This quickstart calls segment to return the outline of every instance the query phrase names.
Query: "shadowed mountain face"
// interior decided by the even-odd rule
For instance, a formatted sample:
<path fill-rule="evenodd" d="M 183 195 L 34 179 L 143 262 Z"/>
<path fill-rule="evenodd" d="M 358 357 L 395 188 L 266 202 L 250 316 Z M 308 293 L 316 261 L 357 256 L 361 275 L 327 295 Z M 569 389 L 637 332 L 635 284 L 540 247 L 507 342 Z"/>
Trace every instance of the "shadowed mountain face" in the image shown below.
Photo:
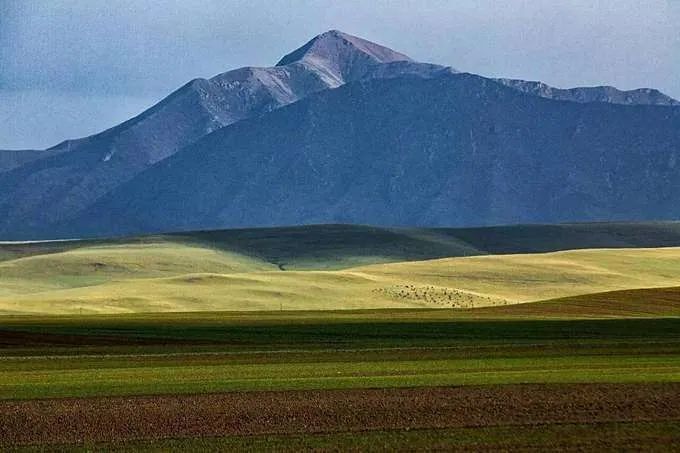
<path fill-rule="evenodd" d="M 680 108 L 558 102 L 524 94 L 488 79 L 468 74 L 444 74 L 430 79 L 402 78 L 367 81 L 322 92 L 273 113 L 226 127 L 161 162 L 107 196 L 76 220 L 83 234 L 112 234 L 211 228 L 336 222 L 384 225 L 447 226 L 522 223 L 546 223 L 579 220 L 667 219 L 680 217 L 680 167 L 675 164 L 680 150 Z M 63 225 L 58 231 L 67 235 L 70 225 Z"/>
<path fill-rule="evenodd" d="M 610 88 L 555 89 L 539 83 L 490 79 L 459 73 L 448 67 L 414 62 L 405 55 L 339 31 L 331 31 L 316 37 L 271 68 L 244 67 L 211 78 L 193 80 L 153 107 L 125 123 L 91 137 L 65 142 L 38 155 L 0 153 L 0 238 L 26 238 L 198 228 L 334 221 L 410 225 L 458 225 L 509 222 L 626 218 L 639 219 L 672 217 L 677 125 L 677 102 L 654 90 L 623 92 Z M 623 174 L 644 171 L 648 180 Z M 649 205 L 646 195 L 658 199 Z M 667 107 L 644 106 L 639 104 L 660 104 Z M 552 192 L 543 183 L 556 185 Z"/>

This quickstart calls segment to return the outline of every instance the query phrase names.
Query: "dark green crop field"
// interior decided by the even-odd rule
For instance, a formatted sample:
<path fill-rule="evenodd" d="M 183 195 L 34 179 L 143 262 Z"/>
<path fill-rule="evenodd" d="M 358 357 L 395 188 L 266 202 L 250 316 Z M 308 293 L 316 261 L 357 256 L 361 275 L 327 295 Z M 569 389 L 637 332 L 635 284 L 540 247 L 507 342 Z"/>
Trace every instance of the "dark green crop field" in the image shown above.
<path fill-rule="evenodd" d="M 0 399 L 91 396 L 202 393 L 229 391 L 408 387 L 425 386 L 534 383 L 625 382 L 680 382 L 680 319 L 537 320 L 456 319 L 452 312 L 432 311 L 381 311 L 242 314 L 233 313 L 102 316 L 58 318 L 5 318 L 0 333 Z"/>

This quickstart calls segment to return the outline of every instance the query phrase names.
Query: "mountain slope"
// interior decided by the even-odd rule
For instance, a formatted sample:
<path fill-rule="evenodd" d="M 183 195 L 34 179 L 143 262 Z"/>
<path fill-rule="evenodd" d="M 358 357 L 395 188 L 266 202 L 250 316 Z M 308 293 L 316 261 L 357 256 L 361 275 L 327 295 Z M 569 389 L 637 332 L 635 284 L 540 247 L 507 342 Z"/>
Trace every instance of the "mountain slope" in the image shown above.
<path fill-rule="evenodd" d="M 78 234 L 103 234 L 310 223 L 354 223 L 384 225 L 464 226 L 473 224 L 546 223 L 574 220 L 610 220 L 676 218 L 680 215 L 680 168 L 676 165 L 680 144 L 680 108 L 568 103 L 528 96 L 490 80 L 467 74 L 444 74 L 431 79 L 401 78 L 357 83 L 320 93 L 263 117 L 242 121 L 216 132 L 153 167 L 105 198 L 77 220 Z"/>
<path fill-rule="evenodd" d="M 0 150 L 0 173 L 12 170 L 25 164 L 55 154 L 49 150 Z"/>

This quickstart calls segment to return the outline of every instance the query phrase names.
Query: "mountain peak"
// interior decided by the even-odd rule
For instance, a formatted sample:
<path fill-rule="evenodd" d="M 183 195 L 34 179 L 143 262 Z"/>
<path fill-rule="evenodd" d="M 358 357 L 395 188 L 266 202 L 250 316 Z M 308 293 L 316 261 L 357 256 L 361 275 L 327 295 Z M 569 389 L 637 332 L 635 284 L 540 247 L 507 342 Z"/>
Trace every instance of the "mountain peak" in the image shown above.
<path fill-rule="evenodd" d="M 338 30 L 330 30 L 315 37 L 301 47 L 286 55 L 276 65 L 283 66 L 298 62 L 306 63 L 333 73 L 345 79 L 360 71 L 365 70 L 366 65 L 404 61 L 413 61 L 405 55 L 380 45 L 346 33 Z"/>

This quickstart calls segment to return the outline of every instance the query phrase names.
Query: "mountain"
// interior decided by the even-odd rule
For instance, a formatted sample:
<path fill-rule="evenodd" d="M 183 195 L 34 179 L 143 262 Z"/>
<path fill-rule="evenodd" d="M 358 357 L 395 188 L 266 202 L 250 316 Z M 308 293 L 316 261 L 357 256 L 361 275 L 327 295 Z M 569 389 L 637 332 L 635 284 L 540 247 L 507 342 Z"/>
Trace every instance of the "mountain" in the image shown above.
<path fill-rule="evenodd" d="M 643 88 L 626 91 L 622 91 L 610 86 L 590 87 L 581 87 L 566 89 L 558 89 L 541 82 L 507 79 L 495 79 L 500 83 L 526 93 L 551 99 L 578 102 L 582 103 L 599 102 L 628 105 L 657 105 L 680 106 L 680 102 L 655 89 Z"/>
<path fill-rule="evenodd" d="M 150 176 L 171 163 L 174 155 L 182 153 L 188 178 L 202 182 L 202 153 L 219 148 L 215 143 L 234 130 L 257 126 L 264 138 L 286 126 L 292 136 L 299 136 L 301 124 L 306 128 L 300 139 L 316 140 L 305 144 L 307 153 L 330 170 L 336 158 L 344 155 L 343 146 L 355 146 L 355 139 L 333 130 L 328 139 L 318 136 L 317 129 L 330 115 L 343 124 L 352 124 L 357 121 L 343 114 L 361 103 L 368 111 L 352 111 L 359 118 L 372 111 L 373 127 L 390 126 L 398 138 L 408 129 L 420 137 L 417 143 L 404 138 L 412 147 L 436 148 L 428 136 L 420 136 L 429 129 L 415 130 L 412 123 L 393 123 L 416 104 L 424 110 L 416 115 L 430 116 L 429 106 L 414 101 L 412 94 L 399 87 L 411 87 L 415 93 L 437 80 L 460 81 L 470 76 L 485 88 L 468 93 L 464 103 L 479 102 L 501 89 L 512 93 L 523 102 L 570 100 L 589 105 L 590 99 L 612 104 L 623 100 L 637 109 L 642 104 L 672 104 L 676 102 L 657 92 L 648 91 L 649 96 L 615 95 L 584 97 L 582 93 L 600 89 L 559 90 L 529 82 L 498 81 L 459 73 L 450 67 L 416 62 L 402 54 L 354 36 L 333 30 L 322 34 L 282 58 L 276 66 L 268 68 L 246 67 L 220 74 L 210 79 L 194 79 L 151 108 L 132 119 L 99 134 L 59 144 L 33 159 L 38 154 L 0 154 L 0 238 L 50 237 L 56 234 L 71 236 L 102 230 L 91 217 L 94 212 L 102 213 L 101 218 L 131 216 L 129 220 L 113 219 L 110 224 L 137 231 L 136 222 L 144 229 L 147 222 L 126 210 L 126 206 L 136 209 L 146 203 L 144 197 L 154 193 L 154 187 L 142 188 L 134 179 L 139 175 L 162 184 Z M 217 215 L 185 220 L 191 226 L 225 226 L 305 221 L 338 217 L 332 205 L 314 215 L 299 213 L 318 209 L 317 205 L 295 207 L 290 216 L 261 218 L 246 211 L 230 212 L 231 206 L 245 207 L 227 197 L 220 200 L 225 206 L 216 209 Z M 216 185 L 242 177 L 241 186 L 252 187 L 251 177 L 262 179 L 248 164 L 256 155 L 263 159 L 272 149 L 253 149 L 252 144 L 238 141 L 225 147 L 234 153 L 252 153 L 230 168 L 221 168 L 221 177 L 214 176 Z M 311 98 L 315 104 L 333 101 L 334 112 L 328 110 L 307 121 L 285 114 L 287 125 L 268 125 L 281 117 L 271 115 L 283 107 Z M 460 124 L 450 126 L 476 142 L 490 140 L 498 135 L 491 126 L 478 124 L 476 119 L 454 116 Z M 391 147 L 398 150 L 401 145 L 377 130 L 365 137 L 372 146 L 359 161 L 376 169 L 375 179 L 381 177 L 380 161 L 371 162 L 372 148 Z M 403 94 L 402 100 L 381 111 L 385 86 L 393 87 Z M 377 90 L 365 92 L 366 99 L 375 99 L 376 106 L 352 96 L 355 84 Z M 163 225 L 166 215 L 147 223 L 150 229 L 168 230 L 177 227 L 177 221 Z M 417 221 L 405 209 L 402 214 L 386 215 L 383 220 L 398 223 Z M 431 96 L 432 108 L 449 99 L 451 86 L 445 85 L 437 96 Z M 478 215 L 464 221 L 488 223 L 497 217 Z M 411 198 L 435 196 L 414 186 Z M 186 202 L 184 198 L 172 201 L 166 195 L 156 194 L 158 198 L 173 204 Z M 265 171 L 279 172 L 264 161 L 256 163 Z M 349 208 L 346 218 L 362 218 L 351 213 L 361 208 Z M 431 220 L 439 224 L 449 218 L 433 216 Z M 195 203 L 211 194 L 194 194 Z M 104 206 L 115 206 L 116 212 L 103 212 Z M 295 148 L 295 143 L 281 136 L 288 147 Z M 177 181 L 167 180 L 162 183 L 173 187 Z M 453 224 L 462 225 L 464 219 L 458 217 Z M 268 193 L 270 187 L 263 187 L 259 192 Z M 465 146 L 464 140 L 451 146 Z M 532 112 L 516 112 L 524 117 Z M 189 182 L 186 187 L 201 188 Z M 309 106 L 311 112 L 317 112 L 317 107 Z M 251 199 L 243 192 L 242 200 Z M 276 161 L 280 156 L 268 155 Z M 435 133 L 431 140 L 440 140 Z M 176 194 L 176 187 L 167 192 Z M 530 146 L 515 141 L 518 146 Z M 468 129 L 459 130 L 464 123 Z"/>
<path fill-rule="evenodd" d="M 8 163 L 3 166 L 12 170 L 0 175 L 0 211 L 5 214 L 0 220 L 0 231 L 29 231 L 58 222 L 69 221 L 101 197 L 144 170 L 215 130 L 248 117 L 266 113 L 305 97 L 311 93 L 331 88 L 362 78 L 400 76 L 406 73 L 422 76 L 447 69 L 440 66 L 415 63 L 402 54 L 338 31 L 331 31 L 316 37 L 304 46 L 283 58 L 276 67 L 268 68 L 245 67 L 218 75 L 210 79 L 195 79 L 173 93 L 156 105 L 132 119 L 102 133 L 82 139 L 66 141 L 52 148 L 50 156 L 21 165 Z"/>
<path fill-rule="evenodd" d="M 409 77 L 363 81 L 324 91 L 264 116 L 244 120 L 213 133 L 154 166 L 103 198 L 76 220 L 80 234 L 120 234 L 229 227 L 332 223 L 425 226 L 452 226 L 559 222 L 578 220 L 672 219 L 680 216 L 680 109 L 672 107 L 563 102 L 527 95 L 489 79 L 469 74 L 444 73 L 427 79 Z M 61 225 L 60 235 L 74 231 L 71 225 Z"/>

